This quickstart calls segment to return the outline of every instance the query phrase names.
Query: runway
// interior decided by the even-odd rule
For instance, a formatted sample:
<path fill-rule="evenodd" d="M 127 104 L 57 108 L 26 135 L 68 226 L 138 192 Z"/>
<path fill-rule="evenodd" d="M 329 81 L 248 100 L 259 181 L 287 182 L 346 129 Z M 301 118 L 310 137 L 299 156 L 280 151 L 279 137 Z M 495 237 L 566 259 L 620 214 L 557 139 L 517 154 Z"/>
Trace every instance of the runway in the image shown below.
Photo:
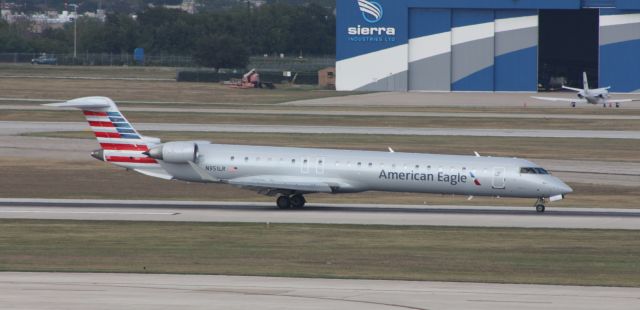
<path fill-rule="evenodd" d="M 162 107 L 119 107 L 122 112 L 128 112 L 171 113 L 195 113 L 218 114 L 267 115 L 301 115 L 324 116 L 369 116 L 392 117 L 432 117 L 455 118 L 488 118 L 507 119 L 511 118 L 520 119 L 562 119 L 585 120 L 640 120 L 640 115 L 609 115 L 605 114 L 595 115 L 571 114 L 497 113 L 471 112 L 419 112 L 413 111 L 409 112 L 387 111 L 357 111 L 293 109 L 282 110 L 266 109 L 241 109 L 219 108 L 184 108 Z M 68 108 L 60 108 L 37 105 L 17 105 L 0 105 L 0 110 L 44 111 L 77 111 L 76 109 Z M 50 100 L 49 102 L 57 102 L 57 100 Z"/>
<path fill-rule="evenodd" d="M 614 139 L 640 139 L 640 131 L 577 130 L 511 129 L 477 129 L 455 128 L 415 128 L 393 127 L 345 126 L 311 126 L 289 125 L 263 125 L 241 124 L 187 124 L 165 123 L 135 123 L 136 129 L 145 131 L 200 132 L 229 132 L 252 133 L 285 133 L 308 134 L 347 134 L 370 135 L 399 135 L 432 136 L 515 137 L 560 138 L 591 138 Z M 38 132 L 65 131 L 83 131 L 88 129 L 86 122 L 45 122 L 23 121 L 0 121 L 0 130 L 3 135 L 13 135 Z"/>
<path fill-rule="evenodd" d="M 537 214 L 532 207 L 456 206 L 422 205 L 324 204 L 309 203 L 303 210 L 278 210 L 273 203 L 239 202 L 222 202 L 104 200 L 30 199 L 0 199 L 0 218 L 9 219 L 105 220 L 126 221 L 167 221 L 214 222 L 283 223 L 347 224 L 378 225 L 410 225 L 488 227 L 606 229 L 618 229 L 635 230 L 640 229 L 640 209 L 568 208 L 554 208 L 552 203 L 544 214 Z"/>
<path fill-rule="evenodd" d="M 234 276 L 196 275 L 77 273 L 34 273 L 4 272 L 0 275 L 0 302 L 3 310 L 34 309 L 44 310 L 63 309 L 99 310 L 106 309 L 279 309 L 349 309 L 353 310 L 402 309 L 566 309 L 636 309 L 640 300 L 640 289 L 636 288 L 502 284 L 403 281 L 281 278 Z"/>

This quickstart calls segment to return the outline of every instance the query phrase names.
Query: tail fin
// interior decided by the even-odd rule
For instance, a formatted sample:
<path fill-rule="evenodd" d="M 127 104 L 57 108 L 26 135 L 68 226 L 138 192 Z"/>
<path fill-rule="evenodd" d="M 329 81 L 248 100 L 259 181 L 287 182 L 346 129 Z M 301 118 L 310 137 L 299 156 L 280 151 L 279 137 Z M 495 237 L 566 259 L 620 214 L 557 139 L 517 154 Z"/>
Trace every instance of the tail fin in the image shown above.
<path fill-rule="evenodd" d="M 587 73 L 585 72 L 583 72 L 583 86 L 585 93 L 588 89 L 589 91 L 589 86 L 588 82 Z"/>
<path fill-rule="evenodd" d="M 148 157 L 142 153 L 148 151 L 150 147 L 160 142 L 158 138 L 149 138 L 141 136 L 119 110 L 115 103 L 111 99 L 104 97 L 84 97 L 60 103 L 45 104 L 48 106 L 71 108 L 76 108 L 82 110 L 84 115 L 101 147 L 101 149 L 93 153 L 94 157 L 117 165 L 143 173 L 147 170 L 154 170 L 162 169 L 156 160 Z"/>

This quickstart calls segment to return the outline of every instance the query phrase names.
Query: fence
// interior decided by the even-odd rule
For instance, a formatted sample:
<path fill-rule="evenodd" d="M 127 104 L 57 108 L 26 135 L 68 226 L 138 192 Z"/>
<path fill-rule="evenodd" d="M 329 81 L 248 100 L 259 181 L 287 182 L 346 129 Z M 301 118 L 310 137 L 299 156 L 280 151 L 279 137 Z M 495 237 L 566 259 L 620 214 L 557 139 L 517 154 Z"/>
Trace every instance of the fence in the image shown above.
<path fill-rule="evenodd" d="M 135 62 L 132 54 L 115 54 L 103 53 L 99 54 L 91 53 L 80 53 L 74 58 L 72 54 L 45 54 L 48 56 L 55 58 L 55 63 L 59 65 L 109 66 L 135 65 L 154 66 L 181 67 L 199 67 L 191 56 L 162 55 L 146 55 L 144 63 L 140 64 Z M 247 67 L 265 71 L 317 72 L 319 70 L 328 67 L 335 66 L 335 58 L 331 56 L 302 58 L 296 57 L 275 57 L 271 56 L 265 57 L 259 56 L 251 57 Z M 0 53 L 0 63 L 31 63 L 33 59 L 40 57 L 42 53 Z"/>

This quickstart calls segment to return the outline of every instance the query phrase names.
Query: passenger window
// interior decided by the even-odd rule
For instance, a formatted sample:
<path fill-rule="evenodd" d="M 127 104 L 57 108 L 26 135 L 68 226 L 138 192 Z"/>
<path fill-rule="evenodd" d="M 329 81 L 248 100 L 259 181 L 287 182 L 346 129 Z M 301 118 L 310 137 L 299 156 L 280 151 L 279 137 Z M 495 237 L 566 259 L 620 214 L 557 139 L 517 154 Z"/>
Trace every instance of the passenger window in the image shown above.
<path fill-rule="evenodd" d="M 247 157 L 244 158 L 245 162 L 248 162 L 249 158 Z"/>
<path fill-rule="evenodd" d="M 359 167 L 361 167 L 362 163 L 360 162 L 358 162 L 357 165 Z"/>
<path fill-rule="evenodd" d="M 419 165 L 415 165 L 415 169 L 419 169 L 421 167 Z"/>
<path fill-rule="evenodd" d="M 235 157 L 233 156 L 231 156 L 230 159 L 232 161 L 234 161 Z"/>
<path fill-rule="evenodd" d="M 369 164 L 368 162 L 368 166 L 371 167 L 374 165 L 370 162 Z"/>

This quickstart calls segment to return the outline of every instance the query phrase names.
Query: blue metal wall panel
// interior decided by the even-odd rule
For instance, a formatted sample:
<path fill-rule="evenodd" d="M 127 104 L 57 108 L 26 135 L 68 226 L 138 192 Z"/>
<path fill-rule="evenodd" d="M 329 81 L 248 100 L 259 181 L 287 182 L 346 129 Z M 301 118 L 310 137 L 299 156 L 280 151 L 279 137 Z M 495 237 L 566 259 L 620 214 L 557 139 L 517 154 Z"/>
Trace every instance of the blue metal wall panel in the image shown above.
<path fill-rule="evenodd" d="M 538 46 L 495 57 L 495 91 L 528 91 L 533 92 L 537 91 L 537 82 L 538 68 L 537 64 L 538 50 Z"/>
<path fill-rule="evenodd" d="M 409 39 L 417 38 L 444 32 L 450 31 L 451 27 L 451 10 L 445 9 L 433 9 L 411 8 L 409 15 Z"/>
<path fill-rule="evenodd" d="M 489 67 L 484 69 L 453 83 L 450 90 L 457 91 L 493 91 L 493 75 L 494 71 L 493 67 Z"/>
<path fill-rule="evenodd" d="M 616 6 L 616 0 L 582 0 L 582 7 L 585 8 L 611 8 Z"/>
<path fill-rule="evenodd" d="M 409 62 L 408 85 L 409 90 L 430 91 L 449 91 L 451 84 L 451 54 L 450 50 L 451 46 L 451 10 L 445 9 L 410 9 L 409 20 L 410 27 L 409 32 L 410 37 L 409 44 Z"/>
<path fill-rule="evenodd" d="M 630 9 L 640 9 L 640 1 L 636 0 L 616 0 L 616 7 L 619 9 L 629 10 Z"/>
<path fill-rule="evenodd" d="M 616 92 L 627 92 L 640 91 L 640 80 L 638 76 L 640 73 L 640 11 L 625 11 L 601 10 L 599 39 L 600 43 L 599 64 L 599 84 L 601 87 L 612 86 L 611 91 Z"/>
<path fill-rule="evenodd" d="M 493 67 L 494 61 L 494 30 L 491 23 L 489 30 L 482 27 L 470 32 L 465 31 L 462 35 L 456 28 L 467 27 L 493 22 L 494 18 L 494 10 L 459 9 L 452 12 L 452 64 L 452 81 L 451 90 L 458 91 L 493 91 L 494 87 L 494 71 Z M 479 33 L 480 35 L 478 39 L 468 40 Z M 488 31 L 488 33 L 481 33 L 479 32 Z M 471 36 L 467 38 L 464 36 Z"/>
<path fill-rule="evenodd" d="M 640 40 L 629 41 L 602 46 L 600 48 L 600 64 L 599 85 L 604 87 L 611 86 L 611 91 L 616 92 L 631 92 L 640 91 L 640 78 L 637 77 L 640 73 Z"/>
<path fill-rule="evenodd" d="M 500 31 L 496 29 L 495 41 L 496 53 L 494 68 L 494 91 L 529 91 L 533 92 L 537 91 L 538 59 L 538 28 L 537 24 L 538 10 L 498 10 L 495 12 L 496 26 L 498 28 L 498 23 L 502 21 L 507 24 L 512 23 L 512 19 L 526 18 L 527 24 L 521 24 L 507 31 Z"/>
<path fill-rule="evenodd" d="M 452 21 L 452 27 L 460 27 L 490 22 L 494 21 L 494 15 L 493 11 L 489 10 L 465 9 L 453 10 Z"/>

